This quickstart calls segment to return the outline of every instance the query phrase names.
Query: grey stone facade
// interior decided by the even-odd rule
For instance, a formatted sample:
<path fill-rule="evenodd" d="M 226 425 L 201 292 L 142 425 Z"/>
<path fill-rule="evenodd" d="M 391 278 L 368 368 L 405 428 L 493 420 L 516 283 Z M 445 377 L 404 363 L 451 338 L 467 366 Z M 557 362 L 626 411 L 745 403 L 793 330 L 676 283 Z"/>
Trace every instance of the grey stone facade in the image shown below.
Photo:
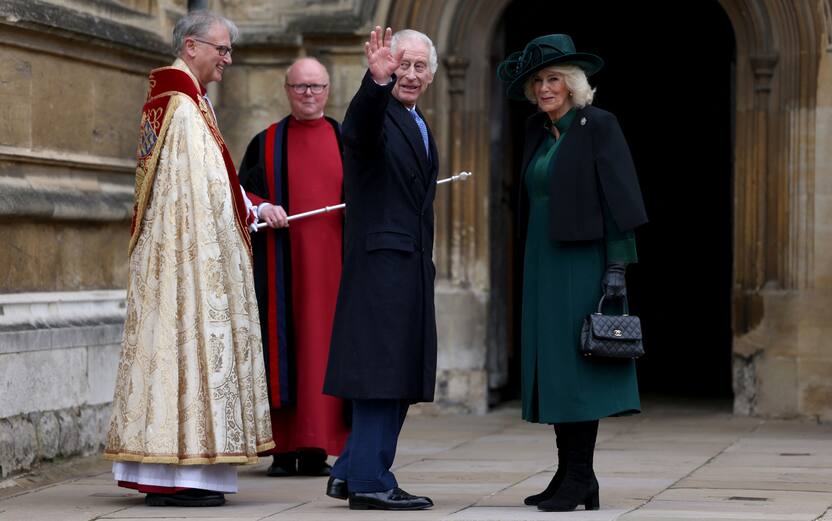
<path fill-rule="evenodd" d="M 87 405 L 54 411 L 43 411 L 9 417 L 0 419 L 0 479 L 5 478 L 12 474 L 27 470 L 39 463 L 56 459 L 97 454 L 103 449 L 103 442 L 109 422 L 111 407 L 110 403 L 97 405 Z"/>
<path fill-rule="evenodd" d="M 32 293 L 0 295 L 0 396 L 4 397 L 0 403 L 0 478 L 25 470 L 44 460 L 92 454 L 100 451 L 108 425 L 121 341 L 124 301 L 124 291 L 100 291 L 72 293 Z"/>

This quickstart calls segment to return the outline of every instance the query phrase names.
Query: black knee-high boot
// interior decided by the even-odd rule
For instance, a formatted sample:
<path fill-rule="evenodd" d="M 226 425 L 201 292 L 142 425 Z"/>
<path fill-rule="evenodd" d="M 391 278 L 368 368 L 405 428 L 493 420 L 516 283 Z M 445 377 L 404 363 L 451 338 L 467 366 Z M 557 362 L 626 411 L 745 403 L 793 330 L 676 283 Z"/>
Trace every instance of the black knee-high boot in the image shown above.
<path fill-rule="evenodd" d="M 555 474 L 545 490 L 540 493 L 526 497 L 523 502 L 527 505 L 538 505 L 539 503 L 552 497 L 560 486 L 564 478 L 566 467 L 566 437 L 563 431 L 566 424 L 553 424 L 556 438 L 557 456 L 557 460 L 558 466 Z"/>
<path fill-rule="evenodd" d="M 567 465 L 563 482 L 552 497 L 539 503 L 537 509 L 545 511 L 571 511 L 576 509 L 578 505 L 583 504 L 586 510 L 599 510 L 599 491 L 598 482 L 593 469 L 593 459 L 598 426 L 598 420 L 593 421 L 572 423 L 565 429 L 567 441 L 566 457 Z"/>

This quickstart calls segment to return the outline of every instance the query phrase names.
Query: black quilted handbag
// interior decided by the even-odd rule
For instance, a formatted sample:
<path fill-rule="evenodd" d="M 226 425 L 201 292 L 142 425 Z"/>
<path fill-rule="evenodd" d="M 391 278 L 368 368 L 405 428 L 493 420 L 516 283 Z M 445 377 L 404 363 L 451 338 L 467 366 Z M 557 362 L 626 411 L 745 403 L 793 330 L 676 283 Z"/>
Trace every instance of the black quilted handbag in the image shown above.
<path fill-rule="evenodd" d="M 620 315 L 602 315 L 602 306 L 605 299 L 602 295 L 596 312 L 589 315 L 584 319 L 581 335 L 580 353 L 588 357 L 623 358 L 636 359 L 644 354 L 641 326 L 639 318 L 635 316 L 629 315 L 627 297 L 622 297 L 624 314 Z"/>

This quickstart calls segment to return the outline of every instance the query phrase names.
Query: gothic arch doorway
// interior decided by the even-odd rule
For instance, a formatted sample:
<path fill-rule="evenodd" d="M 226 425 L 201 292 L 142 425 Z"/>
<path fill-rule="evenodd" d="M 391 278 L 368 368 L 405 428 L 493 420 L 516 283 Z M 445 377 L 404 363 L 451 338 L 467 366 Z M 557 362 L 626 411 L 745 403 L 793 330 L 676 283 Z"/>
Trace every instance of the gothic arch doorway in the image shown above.
<path fill-rule="evenodd" d="M 649 353 L 638 363 L 641 392 L 731 397 L 731 370 L 732 182 L 734 34 L 729 20 L 718 3 L 691 2 L 678 12 L 684 13 L 684 23 L 647 24 L 656 14 L 643 12 L 653 7 L 604 3 L 591 18 L 583 15 L 589 8 L 586 4 L 514 1 L 507 6 L 496 29 L 492 55 L 496 60 L 521 47 L 533 37 L 554 32 L 571 34 L 579 50 L 597 53 L 607 61 L 605 67 L 591 82 L 598 87 L 595 105 L 616 114 L 631 146 L 651 222 L 638 232 L 640 262 L 629 269 L 630 309 L 642 318 Z M 518 157 L 522 148 L 523 120 L 535 110 L 530 103 L 497 101 L 492 115 L 499 115 L 501 131 L 492 133 L 492 171 L 503 172 L 501 186 L 519 189 Z M 506 283 L 506 309 L 512 337 L 507 338 L 510 361 L 509 388 L 516 388 L 520 309 L 519 268 L 523 262 L 519 244 L 510 250 L 495 244 L 492 267 L 508 264 L 514 268 L 505 282 L 498 277 L 506 271 L 495 269 L 492 288 Z M 504 197 L 500 210 L 504 217 L 491 223 L 498 228 L 513 220 L 514 208 Z M 497 243 L 507 230 L 500 229 L 490 235 Z M 707 38 L 703 38 L 703 27 L 708 27 Z M 502 89 L 495 80 L 493 89 Z"/>
<path fill-rule="evenodd" d="M 437 194 L 437 272 L 440 283 L 484 306 L 471 312 L 469 319 L 487 330 L 483 344 L 489 389 L 509 389 L 518 382 L 509 360 L 519 353 L 516 328 L 520 311 L 515 272 L 520 256 L 513 243 L 510 190 L 516 186 L 514 164 L 518 132 L 506 137 L 524 110 L 506 105 L 494 71 L 507 50 L 515 50 L 536 34 L 570 32 L 580 48 L 606 57 L 609 66 L 598 77 L 597 105 L 617 113 L 635 154 L 652 221 L 641 234 L 641 263 L 633 268 L 630 283 L 637 308 L 649 320 L 654 354 L 643 362 L 642 381 L 648 390 L 734 395 L 734 410 L 743 414 L 771 410 L 771 404 L 758 405 L 771 364 L 764 352 L 796 342 L 788 313 L 800 313 L 792 295 L 813 288 L 814 236 L 814 136 L 819 53 L 828 47 L 823 26 L 829 3 L 810 0 L 685 0 L 671 14 L 652 5 L 649 17 L 630 2 L 625 8 L 601 1 L 574 7 L 568 1 L 532 0 L 449 0 L 445 2 L 393 0 L 378 13 L 393 27 L 413 27 L 432 35 L 440 50 L 443 65 L 423 104 L 438 137 L 444 175 L 463 169 L 477 172 L 473 183 Z M 677 332 L 687 343 L 654 346 L 673 335 L 656 331 L 671 322 L 681 325 Z M 704 364 L 693 365 L 700 349 L 711 351 Z M 686 245 L 680 240 L 679 229 L 694 233 Z M 699 317 L 715 323 L 699 329 Z M 643 24 L 663 15 L 661 23 Z"/>

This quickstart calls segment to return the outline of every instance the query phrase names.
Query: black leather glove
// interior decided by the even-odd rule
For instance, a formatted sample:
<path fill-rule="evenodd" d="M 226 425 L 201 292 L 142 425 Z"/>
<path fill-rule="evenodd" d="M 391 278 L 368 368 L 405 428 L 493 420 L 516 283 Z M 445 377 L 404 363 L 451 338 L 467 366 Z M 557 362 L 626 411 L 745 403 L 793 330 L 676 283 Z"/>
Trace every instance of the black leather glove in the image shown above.
<path fill-rule="evenodd" d="M 626 280 L 625 278 L 626 264 L 616 263 L 609 263 L 607 267 L 602 279 L 602 286 L 605 298 L 613 298 L 626 296 Z"/>

